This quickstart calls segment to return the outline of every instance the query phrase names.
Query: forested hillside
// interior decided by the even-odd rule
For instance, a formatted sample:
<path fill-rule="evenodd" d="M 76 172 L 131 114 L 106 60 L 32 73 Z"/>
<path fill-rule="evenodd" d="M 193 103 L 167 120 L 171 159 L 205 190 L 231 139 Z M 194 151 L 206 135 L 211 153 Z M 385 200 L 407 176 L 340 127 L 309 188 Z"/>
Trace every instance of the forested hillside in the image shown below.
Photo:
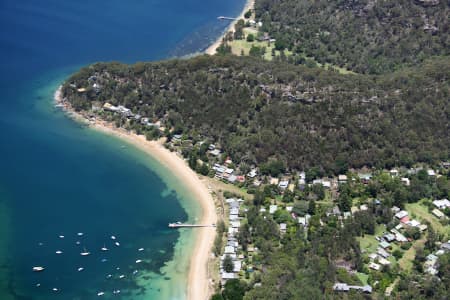
<path fill-rule="evenodd" d="M 317 167 L 329 174 L 344 172 L 348 167 L 410 165 L 416 162 L 432 162 L 448 158 L 450 146 L 449 127 L 450 103 L 449 85 L 450 63 L 448 59 L 433 59 L 418 67 L 383 76 L 343 75 L 319 69 L 232 56 L 201 56 L 187 60 L 178 60 L 130 65 L 115 63 L 98 63 L 85 68 L 67 80 L 63 88 L 63 94 L 77 110 L 90 110 L 93 104 L 100 106 L 107 102 L 128 107 L 133 113 L 148 117 L 154 121 L 161 121 L 165 127 L 173 129 L 168 135 L 183 133 L 197 140 L 208 138 L 212 142 L 216 143 L 235 161 L 259 165 L 274 160 L 282 161 L 289 170 L 301 170 Z M 147 130 L 137 121 L 131 125 L 143 132 Z M 117 126 L 124 123 L 120 120 L 116 120 Z"/>
<path fill-rule="evenodd" d="M 360 0 L 356 1 L 350 0 L 329 1 L 323 0 L 312 1 L 308 0 L 258 0 L 255 5 L 256 17 L 263 22 L 262 32 L 267 32 L 278 41 L 276 45 L 278 49 L 289 49 L 294 53 L 291 61 L 295 62 L 300 61 L 305 56 L 314 57 L 319 63 L 328 63 L 362 73 L 380 74 L 390 72 L 404 66 L 416 65 L 425 59 L 437 55 L 448 55 L 450 50 L 449 25 L 449 2 L 441 0 L 408 0 L 388 1 Z"/>

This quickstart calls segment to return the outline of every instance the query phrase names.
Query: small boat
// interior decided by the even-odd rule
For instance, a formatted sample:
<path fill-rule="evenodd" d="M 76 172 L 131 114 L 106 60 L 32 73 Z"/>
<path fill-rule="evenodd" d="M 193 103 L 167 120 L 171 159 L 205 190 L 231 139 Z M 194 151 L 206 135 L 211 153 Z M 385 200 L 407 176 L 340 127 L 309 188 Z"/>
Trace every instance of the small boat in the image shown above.
<path fill-rule="evenodd" d="M 120 267 L 117 267 L 116 270 L 120 270 Z"/>
<path fill-rule="evenodd" d="M 107 262 L 108 260 L 106 258 L 102 258 L 104 259 L 101 259 L 102 264 L 103 262 Z"/>
<path fill-rule="evenodd" d="M 39 283 L 38 283 L 34 286 L 39 287 L 42 285 Z"/>
<path fill-rule="evenodd" d="M 85 247 L 84 250 L 84 251 L 79 254 L 82 256 L 86 256 L 90 255 L 90 252 L 87 251 Z"/>
<path fill-rule="evenodd" d="M 59 235 L 60 240 L 61 239 L 64 239 L 65 236 L 63 235 Z"/>
<path fill-rule="evenodd" d="M 132 274 L 135 275 L 138 273 L 138 270 L 134 270 Z"/>
<path fill-rule="evenodd" d="M 112 240 L 115 240 L 116 238 L 113 234 L 111 237 Z"/>
<path fill-rule="evenodd" d="M 120 243 L 119 242 L 115 242 L 116 247 L 117 246 L 120 246 Z"/>
<path fill-rule="evenodd" d="M 40 272 L 45 270 L 45 268 L 41 266 L 36 266 L 31 269 L 35 272 Z"/>
<path fill-rule="evenodd" d="M 101 249 L 101 251 L 108 251 L 109 249 L 104 245 Z"/>
<path fill-rule="evenodd" d="M 83 271 L 85 269 L 82 267 L 80 267 L 76 270 L 79 272 Z"/>
<path fill-rule="evenodd" d="M 99 292 L 98 291 L 97 296 L 102 296 L 106 293 L 102 292 Z"/>
<path fill-rule="evenodd" d="M 138 250 L 139 252 L 144 251 L 144 248 L 139 248 Z"/>
<path fill-rule="evenodd" d="M 135 263 L 141 263 L 143 261 L 139 259 L 135 261 L 137 262 Z"/>
<path fill-rule="evenodd" d="M 79 236 L 83 236 L 85 234 L 81 232 L 80 232 L 76 234 Z"/>
<path fill-rule="evenodd" d="M 114 289 L 113 294 L 117 294 L 115 295 L 120 294 L 121 291 L 119 290 L 115 290 Z"/>
<path fill-rule="evenodd" d="M 54 253 L 59 254 L 57 255 L 64 253 L 60 250 L 58 250 Z"/>
<path fill-rule="evenodd" d="M 125 278 L 125 274 L 124 276 L 123 274 L 118 277 L 121 279 Z"/>
<path fill-rule="evenodd" d="M 109 274 L 105 277 L 109 279 L 110 278 L 112 278 L 112 274 Z"/>
<path fill-rule="evenodd" d="M 54 288 L 52 289 L 54 292 L 58 292 L 60 290 L 58 288 Z"/>

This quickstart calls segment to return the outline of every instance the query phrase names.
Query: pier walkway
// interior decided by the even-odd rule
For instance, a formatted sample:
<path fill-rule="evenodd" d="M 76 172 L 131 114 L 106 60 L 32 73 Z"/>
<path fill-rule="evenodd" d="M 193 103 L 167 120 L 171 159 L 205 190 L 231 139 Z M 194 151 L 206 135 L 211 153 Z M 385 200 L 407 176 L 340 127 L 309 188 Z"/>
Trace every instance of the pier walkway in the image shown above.
<path fill-rule="evenodd" d="M 223 16 L 219 16 L 218 19 L 221 20 L 236 20 L 236 18 Z"/>
<path fill-rule="evenodd" d="M 168 226 L 170 228 L 183 228 L 187 227 L 188 228 L 205 227 L 216 227 L 216 225 L 214 224 L 209 224 L 211 225 L 205 224 L 192 224 L 174 223 L 169 223 Z"/>

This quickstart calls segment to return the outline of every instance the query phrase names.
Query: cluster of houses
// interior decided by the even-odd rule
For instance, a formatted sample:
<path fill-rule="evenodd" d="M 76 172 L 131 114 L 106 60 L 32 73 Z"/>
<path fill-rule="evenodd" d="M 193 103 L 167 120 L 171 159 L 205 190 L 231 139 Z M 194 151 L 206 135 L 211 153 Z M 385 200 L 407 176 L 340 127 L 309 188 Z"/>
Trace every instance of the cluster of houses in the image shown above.
<path fill-rule="evenodd" d="M 394 206 L 392 209 L 393 213 L 395 213 L 394 217 L 400 222 L 396 227 L 385 233 L 380 237 L 377 236 L 376 238 L 379 243 L 376 252 L 369 254 L 370 262 L 368 267 L 373 270 L 380 271 L 383 266 L 388 266 L 392 263 L 387 259 L 391 256 L 390 250 L 392 249 L 392 243 L 402 244 L 411 241 L 400 232 L 408 227 L 416 227 L 422 232 L 427 229 L 427 225 L 423 224 L 416 220 L 410 218 L 407 211 L 406 211 Z"/>
<path fill-rule="evenodd" d="M 239 244 L 237 238 L 239 232 L 240 224 L 240 218 L 239 216 L 240 206 L 243 201 L 242 199 L 237 199 L 231 198 L 226 200 L 227 205 L 228 203 L 229 209 L 229 225 L 227 235 L 227 240 L 223 254 L 220 258 L 220 276 L 223 285 L 227 280 L 237 278 L 237 274 L 241 271 L 242 267 L 242 260 L 245 258 L 242 254 L 238 256 L 238 252 Z M 223 266 L 224 261 L 226 256 L 228 256 L 232 259 L 233 263 L 233 268 L 232 272 L 226 272 Z"/>
<path fill-rule="evenodd" d="M 424 264 L 424 272 L 435 276 L 438 274 L 439 262 L 438 260 L 440 256 L 446 253 L 450 252 L 450 240 L 446 242 L 441 244 L 439 250 L 435 251 L 435 252 L 428 255 Z"/>
<path fill-rule="evenodd" d="M 159 125 L 161 125 L 159 121 L 155 123 L 149 122 L 149 118 L 141 116 L 140 114 L 136 114 L 132 113 L 131 109 L 127 108 L 126 107 L 121 105 L 115 106 L 107 102 L 103 105 L 103 110 L 112 112 L 120 114 L 120 115 L 129 119 L 133 119 L 140 122 L 142 125 L 151 126 L 159 128 L 162 127 Z"/>

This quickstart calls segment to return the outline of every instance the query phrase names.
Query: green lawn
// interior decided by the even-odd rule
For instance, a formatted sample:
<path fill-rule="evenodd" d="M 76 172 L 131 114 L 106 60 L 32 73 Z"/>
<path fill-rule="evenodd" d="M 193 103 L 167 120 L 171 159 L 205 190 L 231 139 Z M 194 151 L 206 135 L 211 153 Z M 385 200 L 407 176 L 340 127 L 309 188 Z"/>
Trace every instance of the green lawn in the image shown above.
<path fill-rule="evenodd" d="M 411 214 L 409 215 L 415 215 L 419 221 L 424 222 L 422 221 L 427 221 L 432 225 L 435 230 L 442 234 L 450 235 L 450 226 L 443 226 L 440 222 L 435 216 L 428 212 L 428 208 L 422 204 L 418 203 L 409 203 L 405 205 L 405 209 Z"/>
<path fill-rule="evenodd" d="M 415 247 L 419 246 L 423 246 L 425 242 L 425 237 L 422 237 L 421 239 L 414 242 L 411 248 L 406 251 L 398 262 L 399 265 L 401 269 L 409 272 L 412 269 L 413 265 L 413 261 L 415 257 L 416 252 Z"/>
<path fill-rule="evenodd" d="M 239 56 L 243 53 L 245 55 L 249 55 L 249 52 L 252 46 L 265 47 L 266 51 L 263 59 L 269 60 L 273 60 L 272 51 L 274 47 L 274 43 L 270 43 L 267 41 L 263 41 L 263 42 L 255 40 L 254 42 L 247 42 L 245 38 L 242 40 L 234 40 L 228 43 L 232 49 L 232 53 Z M 350 70 L 326 63 L 327 64 L 321 64 L 316 61 L 318 67 L 323 67 L 326 69 L 333 68 L 337 70 L 341 74 L 356 74 Z M 245 36 L 252 33 L 256 38 L 257 34 L 257 30 L 253 28 L 244 28 L 244 32 Z M 288 50 L 285 50 L 284 53 L 287 56 L 291 56 L 292 52 Z M 279 56 L 281 51 L 275 50 L 275 56 Z M 309 57 L 305 56 L 305 59 L 310 59 L 315 61 L 314 57 Z"/>
<path fill-rule="evenodd" d="M 368 279 L 369 275 L 364 273 L 357 272 L 356 275 L 358 279 L 359 279 L 362 284 L 363 285 L 367 285 L 368 283 Z"/>
<path fill-rule="evenodd" d="M 365 251 L 365 253 L 369 254 L 373 252 L 375 252 L 378 247 L 379 242 L 375 239 L 375 236 L 381 236 L 384 231 L 386 231 L 386 230 L 385 226 L 381 225 L 377 225 L 375 229 L 375 235 L 369 235 L 367 234 L 363 237 L 359 237 L 357 238 L 360 243 L 360 246 L 361 250 Z"/>

